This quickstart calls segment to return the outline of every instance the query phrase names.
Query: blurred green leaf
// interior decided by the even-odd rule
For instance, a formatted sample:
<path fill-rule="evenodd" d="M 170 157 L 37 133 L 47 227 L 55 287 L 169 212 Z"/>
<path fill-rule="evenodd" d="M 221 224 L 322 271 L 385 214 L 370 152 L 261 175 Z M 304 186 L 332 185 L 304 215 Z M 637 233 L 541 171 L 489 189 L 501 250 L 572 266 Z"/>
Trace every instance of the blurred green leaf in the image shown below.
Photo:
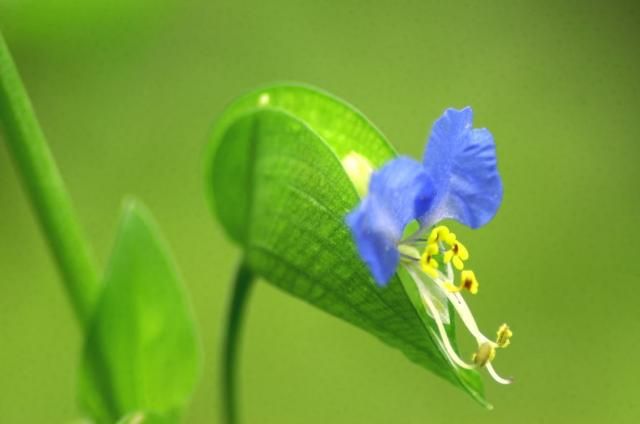
<path fill-rule="evenodd" d="M 153 411 L 171 422 L 175 422 L 194 388 L 199 372 L 199 350 L 194 323 L 188 302 L 171 256 L 149 213 L 137 203 L 129 202 L 124 211 L 114 249 L 104 279 L 104 287 L 91 324 L 86 342 L 80 380 L 80 402 L 85 411 L 99 423 L 112 423 L 132 411 Z"/>
<path fill-rule="evenodd" d="M 408 276 L 395 277 L 387 288 L 378 288 L 357 253 L 344 220 L 345 216 L 360 200 L 340 161 L 353 151 L 366 158 L 376 168 L 395 156 L 395 152 L 380 132 L 352 107 L 329 95 L 308 87 L 295 85 L 274 85 L 251 93 L 239 99 L 226 109 L 215 127 L 207 164 L 207 183 L 214 210 L 229 236 L 244 247 L 248 264 L 254 272 L 285 291 L 370 332 L 386 343 L 401 350 L 413 361 L 462 388 L 485 406 L 482 383 L 477 372 L 459 368 L 448 361 L 435 335 L 435 324 L 425 313 L 414 284 L 407 282 Z"/>

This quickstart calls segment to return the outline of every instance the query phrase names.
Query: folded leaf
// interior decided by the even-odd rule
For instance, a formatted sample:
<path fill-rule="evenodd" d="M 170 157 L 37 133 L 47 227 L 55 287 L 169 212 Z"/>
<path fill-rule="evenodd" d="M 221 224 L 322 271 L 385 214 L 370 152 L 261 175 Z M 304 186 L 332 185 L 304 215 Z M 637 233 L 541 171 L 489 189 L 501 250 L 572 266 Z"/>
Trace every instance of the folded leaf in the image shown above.
<path fill-rule="evenodd" d="M 184 405 L 194 388 L 199 371 L 199 348 L 190 308 L 174 263 L 149 214 L 138 204 L 131 202 L 125 207 L 114 249 L 104 277 L 103 290 L 94 314 L 86 341 L 81 372 L 80 399 L 83 409 L 98 423 L 114 423 L 131 411 L 153 411 L 167 422 L 176 422 Z"/>
<path fill-rule="evenodd" d="M 356 189 L 342 166 L 342 160 L 353 151 L 366 159 L 377 168 L 397 154 L 379 131 L 352 107 L 327 94 L 308 87 L 296 85 L 277 85 L 259 90 L 242 97 L 226 109 L 215 126 L 207 164 L 207 184 L 214 211 L 230 237 L 244 247 L 247 262 L 254 272 L 285 291 L 370 332 L 386 343 L 401 350 L 408 358 L 465 390 L 481 403 L 486 405 L 481 381 L 477 372 L 460 368 L 450 362 L 442 349 L 432 319 L 425 313 L 414 284 L 407 282 L 408 275 L 395 276 L 387 288 L 378 288 L 358 255 L 344 220 L 346 215 L 360 201 Z M 446 330 L 454 334 L 453 324 Z"/>

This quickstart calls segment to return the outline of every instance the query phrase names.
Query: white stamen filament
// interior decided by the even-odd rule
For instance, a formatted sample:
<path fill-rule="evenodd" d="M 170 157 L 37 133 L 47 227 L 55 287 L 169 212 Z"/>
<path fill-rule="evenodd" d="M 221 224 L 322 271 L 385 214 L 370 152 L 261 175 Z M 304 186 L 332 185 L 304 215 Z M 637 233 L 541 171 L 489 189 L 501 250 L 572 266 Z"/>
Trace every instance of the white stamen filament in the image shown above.
<path fill-rule="evenodd" d="M 514 381 L 510 378 L 506 378 L 506 379 L 497 374 L 490 361 L 486 363 L 485 367 L 492 378 L 497 382 L 501 384 L 507 385 L 512 383 Z"/>
<path fill-rule="evenodd" d="M 438 312 L 431 299 L 431 295 L 425 286 L 419 275 L 414 270 L 407 266 L 407 269 L 414 280 L 417 284 L 423 302 L 430 312 L 436 324 L 446 351 L 451 359 L 459 366 L 463 368 L 470 369 L 474 368 L 474 366 L 465 362 L 457 355 L 450 342 L 447 334 Z"/>
<path fill-rule="evenodd" d="M 481 332 L 469 307 L 460 292 L 451 290 L 455 277 L 454 270 L 451 262 L 446 262 L 446 274 L 438 269 L 429 269 L 432 274 L 435 270 L 435 277 L 422 271 L 414 254 L 408 253 L 408 248 L 400 251 L 405 260 L 406 268 L 417 285 L 425 311 L 432 317 L 435 322 L 439 335 L 440 346 L 444 349 L 450 361 L 462 368 L 471 369 L 485 367 L 492 378 L 499 384 L 511 384 L 513 379 L 501 377 L 494 368 L 491 362 L 495 353 L 495 349 L 500 347 L 497 342 L 490 339 Z M 448 311 L 447 303 L 451 303 L 467 329 L 475 339 L 479 347 L 490 347 L 491 351 L 489 359 L 476 364 L 470 364 L 464 361 L 453 348 L 445 327 L 443 320 L 448 320 L 436 306 L 436 301 Z M 412 248 L 411 244 L 424 243 L 427 241 L 420 239 L 424 234 L 418 231 L 402 242 Z M 446 250 L 442 241 L 437 241 L 440 254 Z M 434 330 L 430 331 L 438 338 Z"/>
<path fill-rule="evenodd" d="M 453 304 L 458 314 L 469 331 L 477 341 L 478 345 L 488 342 L 495 345 L 495 343 L 482 334 L 470 310 L 463 297 L 460 293 L 452 293 L 443 286 L 447 282 L 437 278 L 436 283 L 445 293 L 450 302 Z M 453 282 L 453 271 L 450 262 L 447 266 L 447 278 L 448 282 L 452 284 Z"/>

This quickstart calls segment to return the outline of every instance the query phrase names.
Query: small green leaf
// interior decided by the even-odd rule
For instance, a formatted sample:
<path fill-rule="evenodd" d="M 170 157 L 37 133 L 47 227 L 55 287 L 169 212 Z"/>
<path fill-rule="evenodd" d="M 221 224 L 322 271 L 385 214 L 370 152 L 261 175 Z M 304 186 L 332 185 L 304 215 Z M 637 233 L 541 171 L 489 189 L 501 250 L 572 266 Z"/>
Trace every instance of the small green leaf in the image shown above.
<path fill-rule="evenodd" d="M 148 212 L 136 202 L 129 202 L 123 213 L 116 242 L 104 279 L 104 287 L 93 317 L 86 342 L 80 380 L 80 399 L 83 409 L 99 423 L 112 423 L 131 411 L 154 411 L 169 422 L 175 422 L 194 388 L 199 372 L 199 350 L 194 323 L 186 295 L 168 250 Z"/>
<path fill-rule="evenodd" d="M 407 281 L 407 276 L 396 276 L 386 289 L 377 287 L 357 253 L 344 219 L 347 213 L 357 205 L 364 175 L 354 179 L 352 170 L 345 172 L 344 158 L 359 158 L 355 171 L 367 170 L 360 158 L 377 168 L 397 154 L 382 134 L 352 107 L 329 95 L 308 87 L 296 85 L 277 85 L 253 92 L 239 99 L 225 110 L 214 129 L 207 165 L 207 185 L 215 213 L 230 237 L 244 247 L 247 263 L 253 272 L 286 291 L 373 334 L 386 343 L 404 352 L 410 359 L 465 390 L 486 406 L 481 379 L 476 371 L 461 369 L 448 360 L 434 331 L 435 325 L 422 306 L 415 285 Z M 447 330 L 451 335 L 455 331 L 453 324 Z"/>

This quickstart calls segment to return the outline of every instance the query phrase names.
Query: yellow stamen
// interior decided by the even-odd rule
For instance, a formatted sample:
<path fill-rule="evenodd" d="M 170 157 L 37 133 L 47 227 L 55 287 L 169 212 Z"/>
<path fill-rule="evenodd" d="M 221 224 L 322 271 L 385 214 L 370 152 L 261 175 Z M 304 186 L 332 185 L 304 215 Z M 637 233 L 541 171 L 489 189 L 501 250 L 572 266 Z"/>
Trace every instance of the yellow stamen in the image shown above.
<path fill-rule="evenodd" d="M 506 348 L 510 343 L 510 338 L 511 338 L 513 334 L 508 325 L 506 324 L 502 324 L 499 329 L 498 328 L 497 335 L 496 344 L 501 348 Z"/>
<path fill-rule="evenodd" d="M 464 289 L 468 290 L 472 294 L 477 294 L 479 288 L 479 284 L 475 275 L 473 271 L 469 270 L 466 270 L 461 272 L 461 282 L 459 286 L 457 286 L 449 282 L 445 282 L 444 285 L 445 289 L 453 293 L 462 291 Z"/>
<path fill-rule="evenodd" d="M 472 359 L 475 364 L 480 367 L 484 366 L 495 358 L 495 348 L 490 342 L 486 342 L 481 344 L 477 352 L 473 355 Z"/>
<path fill-rule="evenodd" d="M 453 264 L 457 270 L 463 270 L 464 266 L 464 264 L 462 260 L 458 256 L 454 256 L 452 260 Z"/>
<path fill-rule="evenodd" d="M 427 245 L 424 252 L 432 256 L 437 254 L 439 253 L 439 249 L 436 243 L 431 243 Z"/>
<path fill-rule="evenodd" d="M 453 245 L 456 240 L 456 235 L 448 229 L 450 228 L 443 225 L 434 228 L 431 232 L 428 238 L 428 243 L 436 243 L 442 241 L 449 245 Z"/>
<path fill-rule="evenodd" d="M 455 242 L 453 248 L 457 255 L 458 256 L 464 261 L 468 260 L 469 258 L 469 253 L 467 249 L 463 244 L 459 242 Z"/>
<path fill-rule="evenodd" d="M 432 256 L 439 253 L 439 249 L 436 243 L 429 243 L 426 247 L 420 259 L 420 266 L 423 272 L 433 278 L 437 277 L 439 264 Z"/>
<path fill-rule="evenodd" d="M 447 263 L 452 262 L 455 267 L 459 270 L 462 270 L 464 267 L 464 261 L 469 260 L 469 252 L 463 244 L 458 241 L 454 241 L 450 250 L 446 251 L 444 255 L 444 262 Z"/>
<path fill-rule="evenodd" d="M 475 275 L 473 271 L 470 270 L 466 270 L 461 272 L 462 287 L 463 287 L 473 294 L 477 293 L 479 288 L 479 284 Z"/>

